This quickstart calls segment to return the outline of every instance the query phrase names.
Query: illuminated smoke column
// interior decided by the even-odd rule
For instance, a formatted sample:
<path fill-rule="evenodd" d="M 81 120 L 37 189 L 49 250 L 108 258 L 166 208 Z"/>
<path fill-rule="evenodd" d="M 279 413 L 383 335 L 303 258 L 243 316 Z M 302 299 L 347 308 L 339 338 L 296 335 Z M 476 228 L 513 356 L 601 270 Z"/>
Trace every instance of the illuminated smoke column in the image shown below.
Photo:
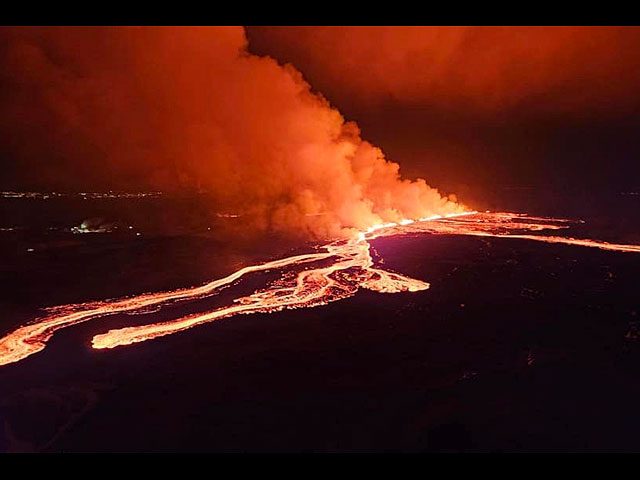
<path fill-rule="evenodd" d="M 273 58 L 251 55 L 242 27 L 136 28 L 0 28 L 0 93 L 0 141 L 0 156 L 10 158 L 17 172 L 27 180 L 85 191 L 92 182 L 107 181 L 128 190 L 205 191 L 212 211 L 242 213 L 251 233 L 273 230 L 322 241 L 352 234 L 380 223 L 465 211 L 453 196 L 444 196 L 421 179 L 403 179 L 398 164 L 388 160 L 380 149 L 361 138 L 357 124 L 348 121 L 320 95 L 313 92 L 301 73 L 291 65 L 280 65 Z"/>
<path fill-rule="evenodd" d="M 322 252 L 289 257 L 243 268 L 228 276 L 199 287 L 139 296 L 120 300 L 57 307 L 49 310 L 49 315 L 19 328 L 0 339 L 0 365 L 16 362 L 42 350 L 55 331 L 85 321 L 119 313 L 142 313 L 151 306 L 160 307 L 174 302 L 203 298 L 218 292 L 221 287 L 228 286 L 245 275 L 268 270 L 281 269 L 283 273 L 282 279 L 250 295 L 235 299 L 232 304 L 210 311 L 164 322 L 112 330 L 94 337 L 91 345 L 97 349 L 111 348 L 144 341 L 182 331 L 204 323 L 241 314 L 278 311 L 283 309 L 315 307 L 352 296 L 362 287 L 382 293 L 415 292 L 429 289 L 429 283 L 377 268 L 369 252 L 369 240 L 379 237 L 408 234 L 466 235 L 520 239 L 597 248 L 614 251 L 640 253 L 640 245 L 615 244 L 586 239 L 544 235 L 548 231 L 562 231 L 569 228 L 568 221 L 560 219 L 547 219 L 507 213 L 485 213 L 469 212 L 444 217 L 433 216 L 415 221 L 408 219 L 395 223 L 379 224 L 346 240 L 337 241 L 324 246 Z M 306 265 L 324 261 L 325 265 L 301 270 L 294 277 L 286 274 L 300 266 Z"/>

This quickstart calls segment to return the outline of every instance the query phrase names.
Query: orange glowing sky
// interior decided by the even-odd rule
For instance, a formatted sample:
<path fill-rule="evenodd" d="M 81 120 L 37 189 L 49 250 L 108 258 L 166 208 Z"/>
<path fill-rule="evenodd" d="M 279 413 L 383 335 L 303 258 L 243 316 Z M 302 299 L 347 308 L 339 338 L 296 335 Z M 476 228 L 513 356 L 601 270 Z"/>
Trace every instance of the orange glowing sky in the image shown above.
<path fill-rule="evenodd" d="M 637 106 L 640 98 L 637 86 L 640 80 L 640 28 L 626 27 L 379 27 L 249 27 L 249 36 L 258 51 L 269 49 L 278 57 L 291 62 L 306 74 L 315 88 L 342 103 L 357 103 L 374 107 L 387 102 L 411 105 L 439 105 L 453 108 L 476 109 L 488 113 L 519 108 L 555 112 L 578 111 L 582 114 L 620 108 L 628 109 Z"/>
<path fill-rule="evenodd" d="M 495 200 L 505 199 L 501 186 L 530 185 L 545 191 L 569 189 L 584 196 L 579 202 L 587 201 L 594 190 L 636 188 L 640 177 L 640 143 L 636 132 L 640 113 L 640 28 L 634 27 L 248 27 L 251 51 L 291 63 L 303 72 L 315 91 L 321 92 L 349 118 L 358 121 L 364 137 L 381 147 L 390 158 L 397 159 L 408 176 L 418 175 L 476 205 L 485 202 L 495 191 Z M 513 206 L 488 204 L 486 208 L 513 208 Z"/>
<path fill-rule="evenodd" d="M 337 158 L 352 155 L 350 149 L 362 146 L 361 138 L 382 149 L 386 158 L 399 163 L 406 178 L 423 178 L 446 193 L 455 193 L 474 203 L 493 191 L 496 184 L 534 184 L 549 187 L 636 186 L 640 148 L 636 133 L 640 100 L 640 29 L 631 27 L 310 27 L 185 28 L 4 28 L 0 29 L 0 156 L 4 173 L 0 182 L 8 189 L 24 186 L 79 189 L 91 185 L 131 188 L 204 188 L 217 191 L 220 203 L 233 206 L 251 198 L 266 224 L 287 224 L 291 216 L 308 221 L 297 213 L 339 212 L 339 207 L 313 197 L 335 186 L 356 196 Z M 351 147 L 341 150 L 334 147 L 336 138 L 349 139 Z M 332 109 L 318 96 L 308 94 L 310 89 L 330 100 Z M 329 158 L 314 166 L 307 156 Z M 344 124 L 342 115 L 362 128 L 361 136 L 354 124 Z M 265 207 L 280 202 L 283 209 Z M 318 180 L 330 174 L 331 183 Z"/>

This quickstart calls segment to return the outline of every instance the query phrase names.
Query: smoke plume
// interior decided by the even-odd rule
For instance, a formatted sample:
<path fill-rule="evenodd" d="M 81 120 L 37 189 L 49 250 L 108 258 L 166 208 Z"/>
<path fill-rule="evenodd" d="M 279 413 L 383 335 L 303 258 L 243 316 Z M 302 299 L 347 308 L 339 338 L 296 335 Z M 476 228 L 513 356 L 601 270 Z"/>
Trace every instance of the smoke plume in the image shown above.
<path fill-rule="evenodd" d="M 357 125 L 346 121 L 323 97 L 312 92 L 299 71 L 290 65 L 281 66 L 273 59 L 249 54 L 243 28 L 6 28 L 0 31 L 0 154 L 12 160 L 14 178 L 82 188 L 83 181 L 135 188 L 207 190 L 218 208 L 256 218 L 256 227 L 322 237 L 337 236 L 385 222 L 461 211 L 454 197 L 446 198 L 422 180 L 402 180 L 398 164 L 386 160 L 381 150 L 361 139 Z"/>

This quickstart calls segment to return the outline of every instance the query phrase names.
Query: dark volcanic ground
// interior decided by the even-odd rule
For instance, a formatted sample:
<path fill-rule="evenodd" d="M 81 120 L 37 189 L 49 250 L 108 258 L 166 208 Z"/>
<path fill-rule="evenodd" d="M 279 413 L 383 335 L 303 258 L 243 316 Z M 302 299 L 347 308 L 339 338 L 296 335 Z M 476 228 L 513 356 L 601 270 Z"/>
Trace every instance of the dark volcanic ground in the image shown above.
<path fill-rule="evenodd" d="M 151 317 L 117 315 L 58 331 L 44 351 L 18 363 L 0 368 L 0 451 L 259 451 L 379 452 L 384 451 L 638 451 L 640 384 L 640 303 L 637 296 L 640 255 L 518 240 L 425 235 L 376 239 L 372 243 L 385 268 L 432 283 L 431 290 L 392 295 L 361 291 L 353 298 L 316 308 L 234 317 L 140 344 L 108 351 L 95 351 L 88 346 L 94 333 L 204 307 L 203 303 L 178 305 Z M 87 234 L 6 232 L 2 236 L 2 335 L 37 314 L 38 307 L 198 284 L 267 257 L 290 255 L 295 247 L 270 238 L 258 249 L 221 241 L 214 233 L 189 230 L 180 234 L 144 233 Z M 586 222 L 601 229 L 592 236 L 609 239 L 613 230 L 602 225 L 629 225 L 613 216 Z M 637 237 L 640 228 L 626 228 L 625 239 Z M 207 302 L 228 301 L 225 291 Z M 267 277 L 247 281 L 248 291 Z"/>

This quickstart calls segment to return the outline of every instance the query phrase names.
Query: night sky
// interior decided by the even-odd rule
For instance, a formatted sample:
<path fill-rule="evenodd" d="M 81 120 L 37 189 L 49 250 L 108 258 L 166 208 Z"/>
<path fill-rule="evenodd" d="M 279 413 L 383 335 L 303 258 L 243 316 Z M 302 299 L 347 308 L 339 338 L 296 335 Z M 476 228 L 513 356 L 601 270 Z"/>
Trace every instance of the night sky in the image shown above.
<path fill-rule="evenodd" d="M 423 176 L 436 186 L 479 199 L 499 187 L 528 186 L 586 191 L 590 189 L 614 191 L 640 188 L 640 140 L 637 132 L 640 125 L 640 29 L 629 27 L 547 27 L 459 28 L 365 27 L 249 27 L 248 32 L 251 52 L 269 55 L 298 67 L 314 88 L 336 105 L 346 117 L 357 121 L 365 137 L 382 148 L 389 157 L 399 162 L 407 176 Z"/>
<path fill-rule="evenodd" d="M 600 27 L 433 28 L 420 27 L 251 27 L 228 34 L 205 29 L 158 29 L 162 34 L 110 28 L 8 28 L 0 30 L 0 155 L 3 189 L 146 189 L 151 188 L 224 189 L 240 166 L 192 167 L 211 152 L 221 159 L 231 150 L 244 160 L 256 152 L 240 152 L 226 140 L 227 132 L 206 136 L 198 130 L 210 120 L 208 112 L 234 99 L 216 79 L 226 74 L 211 52 L 225 52 L 222 37 L 233 37 L 229 45 L 245 43 L 241 50 L 275 59 L 280 65 L 291 63 L 316 92 L 328 100 L 347 120 L 358 123 L 362 138 L 381 148 L 389 160 L 399 163 L 404 178 L 425 178 L 429 184 L 472 204 L 498 197 L 506 189 L 530 187 L 537 189 L 618 193 L 640 189 L 638 125 L 640 117 L 640 28 Z M 269 86 L 279 82 L 260 72 L 246 74 L 265 84 L 246 88 L 258 98 L 236 108 L 238 117 L 247 117 L 253 103 L 271 97 Z M 242 143 L 261 145 L 248 133 Z M 213 120 L 229 125 L 230 113 Z M 267 113 L 256 123 L 270 123 Z M 228 179 L 208 183 L 203 177 Z M 293 139 L 299 133 L 279 130 Z M 267 106 L 276 112 L 281 102 Z M 250 129 L 240 126 L 233 134 Z"/>

